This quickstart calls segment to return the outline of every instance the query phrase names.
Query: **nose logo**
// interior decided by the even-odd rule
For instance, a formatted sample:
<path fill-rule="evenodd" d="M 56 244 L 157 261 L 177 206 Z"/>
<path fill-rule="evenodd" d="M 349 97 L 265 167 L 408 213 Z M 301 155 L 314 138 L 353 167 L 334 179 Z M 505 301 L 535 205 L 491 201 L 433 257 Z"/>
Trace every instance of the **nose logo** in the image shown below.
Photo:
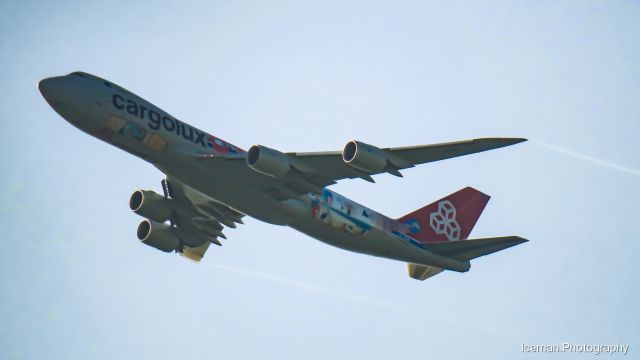
<path fill-rule="evenodd" d="M 429 222 L 433 230 L 439 235 L 444 234 L 449 241 L 458 241 L 460 238 L 461 229 L 456 219 L 456 210 L 452 203 L 446 199 L 438 203 L 438 210 L 430 214 L 430 220 Z"/>

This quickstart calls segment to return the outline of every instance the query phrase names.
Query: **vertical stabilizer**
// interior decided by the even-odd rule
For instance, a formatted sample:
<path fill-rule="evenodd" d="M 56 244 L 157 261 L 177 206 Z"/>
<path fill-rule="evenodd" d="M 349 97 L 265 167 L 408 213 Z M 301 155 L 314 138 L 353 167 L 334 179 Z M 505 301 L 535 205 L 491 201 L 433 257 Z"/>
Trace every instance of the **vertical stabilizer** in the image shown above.
<path fill-rule="evenodd" d="M 467 239 L 477 221 L 489 200 L 491 197 L 471 187 L 466 187 L 435 202 L 397 219 L 397 221 L 408 225 L 408 230 L 407 234 L 421 243 L 431 243 L 463 240 Z"/>

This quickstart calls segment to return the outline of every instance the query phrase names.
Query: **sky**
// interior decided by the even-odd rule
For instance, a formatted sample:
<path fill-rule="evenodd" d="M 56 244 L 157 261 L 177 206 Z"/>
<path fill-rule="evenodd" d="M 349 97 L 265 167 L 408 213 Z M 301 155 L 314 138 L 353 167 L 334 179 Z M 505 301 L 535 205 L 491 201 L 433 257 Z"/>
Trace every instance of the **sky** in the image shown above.
<path fill-rule="evenodd" d="M 135 359 L 218 358 L 232 359 L 547 358 L 586 358 L 585 354 L 523 354 L 521 344 L 627 344 L 629 359 L 640 354 L 640 279 L 637 223 L 640 210 L 640 3 L 632 1 L 304 1 L 155 1 L 0 1 L 0 164 L 0 243 L 5 252 L 0 263 L 0 359 Z M 390 217 L 399 217 L 465 186 L 472 186 L 492 196 L 471 237 L 520 235 L 530 242 L 474 261 L 469 273 L 445 272 L 423 282 L 408 278 L 404 263 L 347 252 L 324 244 L 291 229 L 248 219 L 238 229 L 228 230 L 224 247 L 212 247 L 199 265 L 140 244 L 134 234 L 140 218 L 128 209 L 128 196 L 138 188 L 160 190 L 161 172 L 143 161 L 84 134 L 59 117 L 41 97 L 35 85 L 39 79 L 81 70 L 106 78 L 147 99 L 178 118 L 245 149 L 257 143 L 285 151 L 336 151 L 352 138 L 382 147 L 424 144 L 491 136 L 527 137 L 530 141 L 508 148 L 420 166 L 403 172 L 404 178 L 378 174 L 375 185 L 361 180 L 342 181 L 331 188 Z"/>

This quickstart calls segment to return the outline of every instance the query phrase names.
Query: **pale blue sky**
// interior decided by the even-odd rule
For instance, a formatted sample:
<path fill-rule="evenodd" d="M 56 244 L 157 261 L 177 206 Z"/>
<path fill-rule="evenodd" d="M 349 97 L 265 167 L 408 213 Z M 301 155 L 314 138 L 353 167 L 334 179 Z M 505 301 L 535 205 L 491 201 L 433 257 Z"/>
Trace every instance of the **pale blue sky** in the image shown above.
<path fill-rule="evenodd" d="M 629 358 L 640 352 L 638 213 L 640 209 L 640 4 L 631 1 L 445 2 L 399 1 L 246 2 L 206 1 L 192 3 L 131 1 L 85 2 L 0 2 L 0 115 L 0 163 L 0 240 L 5 254 L 0 264 L 0 359 L 156 359 L 201 358 L 249 359 L 408 358 L 544 358 L 520 352 L 520 343 L 607 343 L 620 341 L 631 346 Z M 530 243 L 475 261 L 469 274 L 445 273 L 421 283 L 407 277 L 404 263 L 344 252 L 289 229 L 251 221 L 232 231 L 223 248 L 213 247 L 199 266 L 139 244 L 134 235 L 139 218 L 126 207 L 130 193 L 139 187 L 160 190 L 161 173 L 144 162 L 78 131 L 50 109 L 35 88 L 39 78 L 84 70 L 120 84 L 185 121 L 244 148 L 258 142 L 285 151 L 337 150 L 353 138 L 381 146 L 413 145 L 486 136 L 525 136 L 531 141 L 506 149 L 406 170 L 404 179 L 377 175 L 377 185 L 355 180 L 339 183 L 333 189 L 395 218 L 469 184 L 493 196 L 471 236 L 479 237 L 515 234 L 531 239 Z M 551 354 L 549 358 L 581 358 L 585 356 Z"/>

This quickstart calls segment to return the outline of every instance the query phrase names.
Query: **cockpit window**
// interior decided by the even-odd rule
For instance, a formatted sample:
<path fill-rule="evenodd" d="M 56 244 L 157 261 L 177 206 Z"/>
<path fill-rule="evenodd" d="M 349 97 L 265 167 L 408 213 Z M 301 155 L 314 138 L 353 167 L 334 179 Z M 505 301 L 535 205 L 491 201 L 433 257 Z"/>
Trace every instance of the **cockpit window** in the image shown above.
<path fill-rule="evenodd" d="M 77 76 L 85 78 L 86 77 L 85 74 L 84 74 L 80 72 L 74 72 L 69 75 Z"/>
<path fill-rule="evenodd" d="M 104 81 L 103 84 L 107 87 L 111 88 L 112 87 L 111 83 L 110 83 L 106 81 Z"/>

